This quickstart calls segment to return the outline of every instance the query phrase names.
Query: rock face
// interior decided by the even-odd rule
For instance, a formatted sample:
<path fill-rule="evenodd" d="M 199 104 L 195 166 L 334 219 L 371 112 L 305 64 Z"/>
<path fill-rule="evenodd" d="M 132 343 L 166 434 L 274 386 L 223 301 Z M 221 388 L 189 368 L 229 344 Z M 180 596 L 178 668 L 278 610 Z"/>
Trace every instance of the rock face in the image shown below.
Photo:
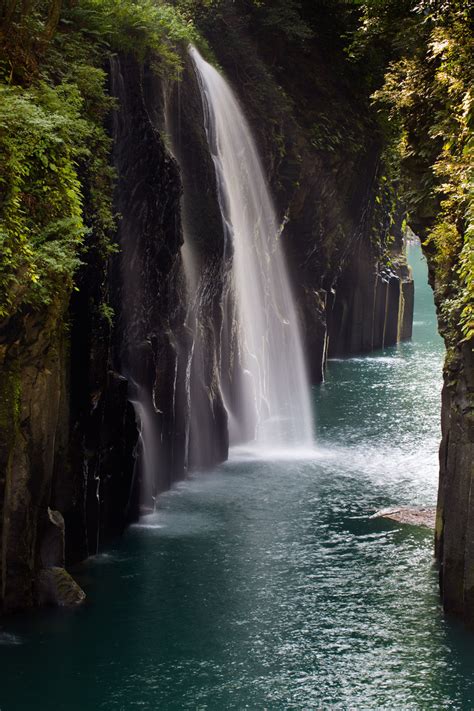
<path fill-rule="evenodd" d="M 103 329 L 94 330 L 94 301 L 86 288 L 81 294 L 84 303 L 74 303 L 70 344 L 66 325 L 67 294 L 44 312 L 21 312 L 1 325 L 0 345 L 1 385 L 0 460 L 0 609 L 7 611 L 32 606 L 37 600 L 37 576 L 42 568 L 58 568 L 96 552 L 99 538 L 121 531 L 127 519 L 125 508 L 129 497 L 134 433 L 128 443 L 125 434 L 128 407 L 127 394 L 120 379 L 108 370 L 108 342 Z"/>
<path fill-rule="evenodd" d="M 474 419 L 474 363 L 473 342 L 459 345 L 446 363 L 442 399 L 442 441 L 440 449 L 440 474 L 436 528 L 436 554 L 440 571 L 440 587 L 445 610 L 462 616 L 470 626 L 474 628 Z"/>
<path fill-rule="evenodd" d="M 282 238 L 299 307 L 310 375 L 314 384 L 322 381 L 327 357 L 367 352 L 389 346 L 411 337 L 414 295 L 412 278 L 402 254 L 401 221 L 393 226 L 387 224 L 388 205 L 382 187 L 381 145 L 367 108 L 353 90 L 340 59 L 342 53 L 329 45 L 327 36 L 321 36 L 303 51 L 278 37 L 268 37 L 268 26 L 260 34 L 255 22 L 249 20 L 245 2 L 226 3 L 222 16 L 203 22 L 202 28 L 241 101 L 257 138 L 284 230 Z"/>
<path fill-rule="evenodd" d="M 0 606 L 6 610 L 31 606 L 34 599 L 34 582 L 42 533 L 49 520 L 47 511 L 52 495 L 55 458 L 55 440 L 60 417 L 63 375 L 65 367 L 65 344 L 61 326 L 62 309 L 57 304 L 51 307 L 44 320 L 34 313 L 20 313 L 2 325 L 0 340 L 0 363 L 2 372 L 1 393 L 0 466 L 0 505 L 2 513 L 0 524 Z"/>
<path fill-rule="evenodd" d="M 205 467 L 227 459 L 229 440 L 227 414 L 222 393 L 232 380 L 234 366 L 230 354 L 237 351 L 232 341 L 236 337 L 231 328 L 229 333 L 223 333 L 224 313 L 233 309 L 230 300 L 230 272 L 232 256 L 226 248 L 218 197 L 214 163 L 209 152 L 205 129 L 203 108 L 198 81 L 188 60 L 180 85 L 168 86 L 166 94 L 166 121 L 172 141 L 172 150 L 179 163 L 183 186 L 182 212 L 184 232 L 184 268 L 187 296 L 187 322 L 191 339 L 189 407 L 190 422 L 189 439 L 189 463 L 191 467 Z"/>
<path fill-rule="evenodd" d="M 165 86 L 147 66 L 141 67 L 129 58 L 123 57 L 112 65 L 112 89 L 120 101 L 114 124 L 115 161 L 118 173 L 117 206 L 123 216 L 119 230 L 121 254 L 115 265 L 116 310 L 119 315 L 116 350 L 117 367 L 129 380 L 129 397 L 134 401 L 142 432 L 137 475 L 148 506 L 157 494 L 185 476 L 189 467 L 211 466 L 225 459 L 228 452 L 227 414 L 223 402 L 219 375 L 222 296 L 225 286 L 222 226 L 216 191 L 214 168 L 207 148 L 199 89 L 194 75 L 188 70 L 180 86 Z M 165 145 L 164 136 L 172 140 L 173 148 Z M 186 240 L 183 263 L 182 250 L 185 236 Z"/>
<path fill-rule="evenodd" d="M 360 353 L 365 353 L 387 347 L 411 338 L 414 306 L 414 286 L 409 267 L 402 263 L 389 273 L 380 273 L 375 270 L 367 270 L 367 264 L 371 261 L 358 256 L 352 269 L 351 284 L 344 277 L 331 302 L 329 319 L 330 323 L 331 340 L 329 346 L 329 355 L 334 357 Z"/>
<path fill-rule="evenodd" d="M 402 507 L 404 508 L 382 509 L 371 516 L 372 519 L 379 518 L 383 518 L 407 525 L 421 526 L 435 530 L 436 508 L 412 508 Z"/>
<path fill-rule="evenodd" d="M 80 588 L 70 575 L 64 568 L 58 567 L 51 567 L 39 571 L 37 585 L 38 603 L 41 605 L 50 605 L 62 607 L 72 607 L 82 604 L 86 598 L 84 591 Z"/>
<path fill-rule="evenodd" d="M 113 303 L 117 317 L 113 362 L 128 381 L 128 395 L 135 405 L 137 417 L 142 423 L 142 436 L 139 443 L 136 482 L 138 487 L 147 486 L 150 499 L 183 476 L 186 470 L 186 442 L 188 423 L 185 394 L 189 339 L 185 325 L 186 298 L 180 251 L 182 243 L 180 210 L 181 184 L 177 165 L 165 146 L 152 116 L 161 117 L 162 97 L 161 86 L 147 67 L 140 66 L 130 58 L 122 57 L 111 64 L 111 90 L 120 103 L 114 117 L 114 161 L 119 178 L 116 193 L 116 205 L 122 216 L 117 239 L 121 249 L 112 266 L 114 290 Z M 157 471 L 157 478 L 148 482 L 144 481 L 146 460 Z"/>
<path fill-rule="evenodd" d="M 148 67 L 124 56 L 112 61 L 109 88 L 120 104 L 113 118 L 114 160 L 118 175 L 115 207 L 122 216 L 117 238 L 121 251 L 107 262 L 92 240 L 71 301 L 66 293 L 42 313 L 24 312 L 0 324 L 0 400 L 0 609 L 7 610 L 82 598 L 63 568 L 92 554 L 138 516 L 141 504 L 149 505 L 157 494 L 185 476 L 190 467 L 210 466 L 227 458 L 229 439 L 224 396 L 232 398 L 241 369 L 234 330 L 224 333 L 223 322 L 232 323 L 233 306 L 229 281 L 230 253 L 225 251 L 214 168 L 207 145 L 202 104 L 196 79 L 188 62 L 180 86 L 163 84 Z M 256 39 L 246 29 L 229 32 L 216 21 L 209 37 L 244 106 L 255 131 L 284 229 L 282 237 L 298 302 L 312 381 L 321 382 L 326 358 L 382 347 L 410 336 L 413 287 L 403 260 L 388 273 L 381 252 L 382 237 L 374 237 L 375 202 L 371 187 L 377 175 L 380 150 L 361 108 L 353 104 L 354 113 L 362 113 L 360 132 L 364 142 L 354 154 L 341 142 L 329 149 L 330 136 L 321 131 L 327 123 L 326 106 L 338 106 L 347 91 L 328 59 L 319 54 L 275 58 L 258 55 Z M 105 302 L 115 310 L 114 329 L 100 306 Z M 301 80 L 310 65 L 310 90 Z"/>
<path fill-rule="evenodd" d="M 41 544 L 40 554 L 42 566 L 45 568 L 56 567 L 64 567 L 65 563 L 65 525 L 63 516 L 60 512 L 51 510 L 48 506 L 47 514 L 47 518 L 45 522 Z"/>

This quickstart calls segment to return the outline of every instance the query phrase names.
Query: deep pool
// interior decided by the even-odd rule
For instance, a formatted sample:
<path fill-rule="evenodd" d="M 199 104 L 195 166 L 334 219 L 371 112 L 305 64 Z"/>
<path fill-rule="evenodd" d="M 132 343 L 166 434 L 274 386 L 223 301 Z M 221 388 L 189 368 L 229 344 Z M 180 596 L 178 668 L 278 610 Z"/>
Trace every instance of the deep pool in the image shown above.
<path fill-rule="evenodd" d="M 411 259 L 416 273 L 417 293 L 413 342 L 369 356 L 330 362 L 327 383 L 315 393 L 318 438 L 316 451 L 290 456 L 235 450 L 229 462 L 212 472 L 200 473 L 161 498 L 158 512 L 128 531 L 119 547 L 85 563 L 78 575 L 88 594 L 88 604 L 80 610 L 40 612 L 3 621 L 0 631 L 0 711 L 93 711 L 193 709 L 467 709 L 474 709 L 474 639 L 455 622 L 444 620 L 439 604 L 436 573 L 432 562 L 432 531 L 370 517 L 379 508 L 402 505 L 433 505 L 436 500 L 442 344 L 436 333 L 434 309 L 419 248 L 412 248 Z"/>

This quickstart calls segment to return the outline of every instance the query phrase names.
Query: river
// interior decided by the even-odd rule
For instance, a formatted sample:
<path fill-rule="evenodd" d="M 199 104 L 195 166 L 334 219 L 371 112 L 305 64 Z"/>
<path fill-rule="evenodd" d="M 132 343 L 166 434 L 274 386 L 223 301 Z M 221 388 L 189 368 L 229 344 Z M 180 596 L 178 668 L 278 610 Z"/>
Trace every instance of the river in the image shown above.
<path fill-rule="evenodd" d="M 275 709 L 470 709 L 474 707 L 474 641 L 456 621 L 444 619 L 439 603 L 431 531 L 371 517 L 377 509 L 401 505 L 435 505 L 443 344 L 436 332 L 434 307 L 419 246 L 409 248 L 416 281 L 416 297 L 413 341 L 370 356 L 330 361 L 325 385 L 315 391 L 317 450 L 278 456 L 236 449 L 228 462 L 211 472 L 201 472 L 160 498 L 158 511 L 127 531 L 119 545 L 82 565 L 76 574 L 89 596 L 83 609 L 42 611 L 3 620 L 0 625 L 0 711 L 83 711 Z"/>

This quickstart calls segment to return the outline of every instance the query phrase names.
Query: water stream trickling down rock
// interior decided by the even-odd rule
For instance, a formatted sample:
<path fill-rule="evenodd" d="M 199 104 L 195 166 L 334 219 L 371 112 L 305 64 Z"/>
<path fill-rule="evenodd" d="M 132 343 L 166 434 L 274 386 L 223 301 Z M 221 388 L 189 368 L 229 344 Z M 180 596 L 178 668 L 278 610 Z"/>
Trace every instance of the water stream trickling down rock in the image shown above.
<path fill-rule="evenodd" d="M 223 393 L 230 417 L 230 438 L 232 443 L 250 439 L 267 446 L 294 444 L 310 445 L 312 440 L 312 417 L 309 396 L 309 388 L 296 309 L 284 261 L 280 240 L 281 233 L 269 189 L 250 128 L 234 94 L 223 76 L 201 57 L 194 46 L 190 52 L 198 77 L 203 101 L 207 139 L 216 170 L 219 200 L 227 249 L 233 252 L 233 276 L 239 337 L 238 342 L 243 370 L 235 398 L 230 391 Z M 229 334 L 233 329 L 224 317 L 223 328 Z"/>

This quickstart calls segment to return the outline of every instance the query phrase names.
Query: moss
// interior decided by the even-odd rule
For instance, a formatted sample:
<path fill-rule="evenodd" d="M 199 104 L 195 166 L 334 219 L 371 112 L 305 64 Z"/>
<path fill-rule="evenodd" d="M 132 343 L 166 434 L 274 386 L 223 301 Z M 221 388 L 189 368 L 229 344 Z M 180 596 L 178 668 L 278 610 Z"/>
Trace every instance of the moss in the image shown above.
<path fill-rule="evenodd" d="M 435 524 L 435 540 L 440 541 L 442 537 L 444 524 L 443 519 L 443 513 L 439 506 L 437 509 Z"/>
<path fill-rule="evenodd" d="M 41 570 L 38 577 L 37 586 L 38 601 L 40 605 L 53 605 L 63 607 L 71 607 L 83 604 L 86 598 L 86 596 L 84 592 L 65 569 L 60 567 L 52 567 Z"/>
<path fill-rule="evenodd" d="M 3 370 L 0 382 L 0 441 L 2 446 L 10 450 L 14 441 L 15 436 L 19 426 L 21 394 L 21 379 L 19 367 L 15 365 Z"/>

